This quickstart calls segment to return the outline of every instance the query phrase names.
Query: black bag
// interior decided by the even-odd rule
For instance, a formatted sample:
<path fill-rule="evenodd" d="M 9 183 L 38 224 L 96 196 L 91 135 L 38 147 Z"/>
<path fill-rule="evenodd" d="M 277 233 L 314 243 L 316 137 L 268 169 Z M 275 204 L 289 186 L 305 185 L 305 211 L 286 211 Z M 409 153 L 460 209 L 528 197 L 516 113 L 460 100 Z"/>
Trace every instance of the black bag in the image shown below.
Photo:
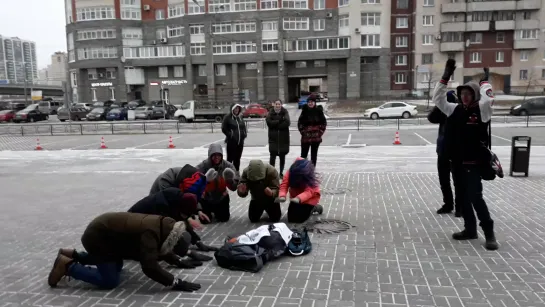
<path fill-rule="evenodd" d="M 263 268 L 265 262 L 264 257 L 265 259 L 266 250 L 257 244 L 253 245 L 243 245 L 235 243 L 226 242 L 214 255 L 219 266 L 231 270 L 251 272 L 255 273 L 259 271 Z"/>
<path fill-rule="evenodd" d="M 481 150 L 483 153 L 480 173 L 483 180 L 490 181 L 495 179 L 496 177 L 503 178 L 504 174 L 502 166 L 497 155 L 490 150 L 488 146 L 482 146 Z"/>

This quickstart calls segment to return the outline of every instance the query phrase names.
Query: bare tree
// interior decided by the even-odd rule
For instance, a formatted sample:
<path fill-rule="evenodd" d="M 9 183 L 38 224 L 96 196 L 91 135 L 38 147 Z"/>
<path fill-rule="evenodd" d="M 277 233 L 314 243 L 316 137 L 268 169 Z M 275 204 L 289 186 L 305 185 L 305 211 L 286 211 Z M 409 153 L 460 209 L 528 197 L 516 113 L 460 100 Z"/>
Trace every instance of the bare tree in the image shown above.
<path fill-rule="evenodd" d="M 427 90 L 427 110 L 429 110 L 430 106 L 430 102 L 432 89 L 435 84 L 438 80 L 434 80 L 436 79 L 434 78 L 436 75 L 433 70 L 431 70 L 426 74 L 428 74 L 428 78 L 427 85 L 428 85 Z"/>
<path fill-rule="evenodd" d="M 534 68 L 530 68 L 527 72 L 526 84 L 526 88 L 524 93 L 523 102 L 525 101 L 529 91 L 530 87 L 538 84 L 537 79 L 535 76 L 535 73 Z"/>

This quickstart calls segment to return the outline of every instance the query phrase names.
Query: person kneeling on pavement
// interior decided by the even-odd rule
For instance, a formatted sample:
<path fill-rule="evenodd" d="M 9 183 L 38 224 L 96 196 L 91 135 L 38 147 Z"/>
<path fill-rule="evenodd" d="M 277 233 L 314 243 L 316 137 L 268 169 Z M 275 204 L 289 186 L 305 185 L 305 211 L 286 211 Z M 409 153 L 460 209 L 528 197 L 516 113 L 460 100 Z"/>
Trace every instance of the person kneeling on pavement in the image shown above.
<path fill-rule="evenodd" d="M 323 207 L 318 204 L 321 196 L 319 182 L 316 176 L 314 165 L 308 160 L 298 157 L 285 175 L 280 186 L 279 197 L 280 202 L 286 201 L 286 197 L 289 189 L 290 199 L 287 216 L 289 223 L 303 223 L 314 213 L 323 214 Z"/>
<path fill-rule="evenodd" d="M 66 276 L 92 284 L 105 289 L 113 289 L 119 285 L 124 260 L 134 260 L 139 261 L 144 274 L 151 279 L 174 290 L 193 292 L 202 288 L 199 284 L 183 281 L 175 277 L 159 265 L 159 261 L 163 260 L 172 265 L 182 267 L 180 258 L 175 254 L 186 254 L 189 246 L 190 236 L 186 229 L 186 223 L 181 221 L 177 222 L 173 218 L 152 215 L 122 212 L 112 212 L 103 214 L 95 218 L 87 227 L 81 239 L 85 251 L 77 251 L 73 249 L 60 249 L 48 278 L 48 284 L 52 287 L 56 287 L 59 281 Z"/>
<path fill-rule="evenodd" d="M 187 231 L 191 237 L 191 244 L 196 245 L 199 250 L 204 251 L 216 251 L 217 248 L 205 245 L 201 240 L 201 238 L 196 234 L 194 229 L 199 229 L 202 227 L 197 218 L 191 217 L 197 213 L 197 199 L 196 195 L 189 193 L 183 193 L 179 188 L 168 188 L 155 194 L 145 197 L 133 205 L 127 212 L 146 214 L 158 215 L 172 218 L 176 221 L 185 221 L 187 226 Z M 189 250 L 186 255 L 178 255 L 182 257 L 186 256 L 197 261 L 209 261 L 214 258 L 201 254 Z M 192 268 L 200 264 L 189 261 L 183 261 L 187 268 Z"/>
<path fill-rule="evenodd" d="M 214 180 L 208 182 L 204 195 L 200 202 L 204 214 L 211 219 L 214 218 L 220 222 L 227 222 L 230 218 L 230 199 L 228 190 L 235 191 L 239 180 L 238 175 L 233 164 L 223 159 L 223 147 L 219 144 L 215 143 L 210 145 L 208 151 L 208 158 L 195 167 L 202 173 L 206 173 L 213 169 L 218 174 Z M 201 219 L 202 224 L 210 221 Z"/>
<path fill-rule="evenodd" d="M 281 216 L 281 208 L 277 197 L 279 188 L 279 176 L 277 171 L 274 167 L 259 160 L 251 160 L 248 167 L 244 168 L 237 190 L 237 194 L 241 197 L 246 197 L 250 191 L 251 199 L 249 207 L 248 215 L 251 222 L 256 223 L 260 221 L 263 211 L 267 212 L 269 218 L 269 222 L 276 222 L 280 220 Z"/>
<path fill-rule="evenodd" d="M 479 85 L 472 81 L 457 88 L 457 95 L 461 103 L 449 103 L 446 99 L 447 85 L 456 68 L 456 62 L 453 58 L 446 62 L 444 73 L 440 82 L 436 85 L 433 96 L 433 103 L 448 117 L 446 131 L 446 151 L 451 161 L 456 180 L 460 182 L 461 195 L 463 195 L 463 203 L 462 213 L 464 220 L 464 230 L 453 234 L 453 239 L 458 240 L 478 239 L 476 212 L 486 239 L 485 248 L 489 250 L 497 250 L 498 246 L 494 232 L 494 224 L 483 196 L 482 176 L 485 169 L 490 166 L 488 144 L 489 140 L 488 127 L 492 114 L 493 95 L 491 86 L 488 82 L 489 74 L 489 69 L 484 67 L 484 76 Z"/>

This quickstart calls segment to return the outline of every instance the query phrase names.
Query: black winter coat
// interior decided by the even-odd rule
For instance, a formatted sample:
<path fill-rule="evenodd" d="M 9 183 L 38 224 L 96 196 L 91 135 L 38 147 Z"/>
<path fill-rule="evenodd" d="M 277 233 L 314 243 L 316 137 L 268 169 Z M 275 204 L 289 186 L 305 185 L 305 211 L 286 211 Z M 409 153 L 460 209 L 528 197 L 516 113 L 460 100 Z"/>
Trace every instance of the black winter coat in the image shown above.
<path fill-rule="evenodd" d="M 231 109 L 231 113 L 225 116 L 222 125 L 222 133 L 226 136 L 225 143 L 229 143 L 238 145 L 242 146 L 247 135 L 247 131 L 245 123 L 241 116 L 242 116 L 242 107 L 236 103 Z M 232 113 L 235 108 L 240 108 L 240 112 L 237 117 Z"/>
<path fill-rule="evenodd" d="M 308 107 L 308 105 L 304 105 L 302 111 L 298 120 L 298 128 L 301 134 L 301 143 L 322 143 L 322 137 L 325 132 L 327 125 L 327 121 L 324 114 L 322 106 L 318 106 L 318 105 L 313 108 Z"/>
<path fill-rule="evenodd" d="M 446 154 L 445 147 L 446 149 L 445 142 L 445 133 L 447 117 L 444 113 L 442 113 L 440 109 L 436 105 L 428 115 L 428 119 L 431 123 L 435 124 L 439 124 L 436 151 L 438 155 L 442 155 Z"/>
<path fill-rule="evenodd" d="M 184 206 L 183 193 L 179 188 L 167 188 L 159 192 L 145 197 L 133 205 L 127 212 L 145 214 L 158 215 L 172 218 L 177 221 L 184 220 L 182 214 L 186 217 L 196 214 L 196 206 L 192 208 L 189 206 Z"/>
<path fill-rule="evenodd" d="M 290 147 L 290 135 L 289 128 L 291 123 L 290 121 L 289 112 L 285 108 L 281 108 L 280 112 L 276 113 L 274 109 L 270 111 L 266 119 L 266 121 L 268 128 L 268 134 L 269 150 L 271 154 L 281 155 L 285 155 L 289 153 Z"/>

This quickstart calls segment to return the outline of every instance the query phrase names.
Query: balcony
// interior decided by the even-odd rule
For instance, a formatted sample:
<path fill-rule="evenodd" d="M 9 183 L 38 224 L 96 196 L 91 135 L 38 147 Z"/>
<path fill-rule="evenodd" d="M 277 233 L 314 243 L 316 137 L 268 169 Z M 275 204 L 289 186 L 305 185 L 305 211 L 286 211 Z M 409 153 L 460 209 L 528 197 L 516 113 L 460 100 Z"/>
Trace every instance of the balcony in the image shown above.
<path fill-rule="evenodd" d="M 489 30 L 490 22 L 488 21 L 480 21 L 476 22 L 466 22 L 466 27 L 465 31 L 470 32 L 478 32 L 487 31 Z"/>
<path fill-rule="evenodd" d="M 460 2 L 456 3 L 445 3 L 441 5 L 441 9 L 443 14 L 448 13 L 465 13 L 466 11 L 467 4 L 464 2 Z"/>
<path fill-rule="evenodd" d="M 451 52 L 464 51 L 464 42 L 444 42 L 440 44 L 440 51 L 443 52 Z"/>
<path fill-rule="evenodd" d="M 486 11 L 512 11 L 517 9 L 517 1 L 484 1 L 482 2 L 471 2 L 467 4 L 467 12 Z"/>
<path fill-rule="evenodd" d="M 440 28 L 441 30 L 441 32 L 464 32 L 465 30 L 465 23 L 463 22 L 445 22 L 443 23 L 442 23 Z"/>
<path fill-rule="evenodd" d="M 539 48 L 539 47 L 540 42 L 539 39 L 521 39 L 519 40 L 515 40 L 514 43 L 514 49 L 535 49 Z"/>
<path fill-rule="evenodd" d="M 516 23 L 516 28 L 517 30 L 526 29 L 536 29 L 540 28 L 539 24 L 539 20 L 517 20 Z"/>
<path fill-rule="evenodd" d="M 523 1 L 517 1 L 516 8 L 518 10 L 537 10 L 541 9 L 541 0 L 525 0 Z"/>
<path fill-rule="evenodd" d="M 502 21 L 497 21 L 495 22 L 495 26 L 496 30 L 514 30 L 515 28 L 515 21 L 513 20 L 504 20 Z"/>

